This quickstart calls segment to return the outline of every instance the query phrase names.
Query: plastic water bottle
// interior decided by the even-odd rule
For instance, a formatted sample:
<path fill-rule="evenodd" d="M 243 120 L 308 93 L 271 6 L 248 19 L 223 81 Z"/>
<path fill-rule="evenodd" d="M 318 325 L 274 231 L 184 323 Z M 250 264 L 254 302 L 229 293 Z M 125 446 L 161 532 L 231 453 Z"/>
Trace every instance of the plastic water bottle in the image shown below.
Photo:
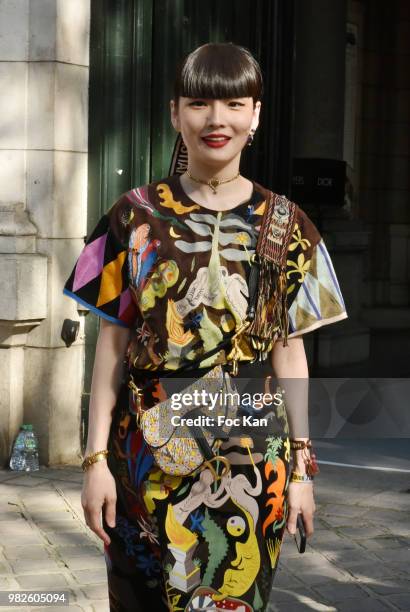
<path fill-rule="evenodd" d="M 31 424 L 26 425 L 22 425 L 14 444 L 9 464 L 11 469 L 17 471 L 34 471 L 39 470 L 38 449 L 38 441 Z"/>

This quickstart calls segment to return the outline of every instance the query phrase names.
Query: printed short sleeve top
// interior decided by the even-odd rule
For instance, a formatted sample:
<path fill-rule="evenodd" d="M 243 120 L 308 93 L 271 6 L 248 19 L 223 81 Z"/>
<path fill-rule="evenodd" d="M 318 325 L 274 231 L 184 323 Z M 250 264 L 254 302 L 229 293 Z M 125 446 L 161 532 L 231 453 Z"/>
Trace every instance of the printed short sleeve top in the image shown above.
<path fill-rule="evenodd" d="M 100 220 L 88 239 L 64 287 L 64 293 L 81 303 L 100 316 L 132 330 L 128 354 L 131 363 L 138 369 L 175 369 L 217 346 L 236 325 L 245 319 L 248 306 L 248 276 L 269 192 L 254 181 L 251 199 L 223 212 L 213 211 L 193 201 L 184 191 L 177 174 L 125 192 Z M 332 263 L 323 240 L 307 215 L 297 206 L 295 224 L 287 255 L 287 304 L 289 319 L 289 338 L 347 317 L 344 302 Z M 241 361 L 252 361 L 256 356 L 245 336 L 240 345 Z M 222 350 L 200 363 L 203 367 L 225 362 L 226 352 Z"/>

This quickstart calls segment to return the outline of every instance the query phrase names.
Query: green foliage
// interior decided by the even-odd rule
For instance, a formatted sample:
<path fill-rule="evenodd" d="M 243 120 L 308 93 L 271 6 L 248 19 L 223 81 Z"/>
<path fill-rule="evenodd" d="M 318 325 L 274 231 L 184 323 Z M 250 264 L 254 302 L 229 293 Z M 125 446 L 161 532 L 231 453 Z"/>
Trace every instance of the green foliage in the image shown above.
<path fill-rule="evenodd" d="M 283 439 L 280 437 L 269 437 L 266 439 L 267 445 L 267 450 L 264 459 L 266 461 L 270 461 L 274 465 L 278 456 L 278 453 L 283 443 Z"/>
<path fill-rule="evenodd" d="M 207 508 L 205 511 L 205 517 L 202 523 L 204 528 L 203 537 L 208 544 L 209 554 L 206 571 L 202 580 L 202 584 L 205 586 L 211 586 L 216 570 L 226 555 L 228 550 L 228 541 L 222 528 L 211 518 Z"/>

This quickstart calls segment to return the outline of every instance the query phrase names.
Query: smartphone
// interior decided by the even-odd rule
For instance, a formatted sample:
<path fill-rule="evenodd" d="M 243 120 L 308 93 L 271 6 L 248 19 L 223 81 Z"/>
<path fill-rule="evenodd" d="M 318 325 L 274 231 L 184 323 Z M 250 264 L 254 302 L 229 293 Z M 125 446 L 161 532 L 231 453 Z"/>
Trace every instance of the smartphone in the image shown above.
<path fill-rule="evenodd" d="M 297 517 L 297 521 L 296 525 L 297 529 L 294 536 L 299 553 L 305 552 L 306 544 L 306 535 L 303 521 L 301 512 Z"/>

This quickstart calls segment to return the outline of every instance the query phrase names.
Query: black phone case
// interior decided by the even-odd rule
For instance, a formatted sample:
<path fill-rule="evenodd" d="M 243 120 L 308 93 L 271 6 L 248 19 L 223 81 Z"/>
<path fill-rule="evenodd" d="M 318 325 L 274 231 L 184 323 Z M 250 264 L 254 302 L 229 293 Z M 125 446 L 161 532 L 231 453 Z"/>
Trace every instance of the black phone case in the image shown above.
<path fill-rule="evenodd" d="M 301 553 L 305 552 L 306 544 L 306 536 L 302 515 L 299 513 L 297 517 L 297 528 L 299 532 L 300 536 L 300 548 L 298 545 L 298 549 L 300 553 Z"/>

